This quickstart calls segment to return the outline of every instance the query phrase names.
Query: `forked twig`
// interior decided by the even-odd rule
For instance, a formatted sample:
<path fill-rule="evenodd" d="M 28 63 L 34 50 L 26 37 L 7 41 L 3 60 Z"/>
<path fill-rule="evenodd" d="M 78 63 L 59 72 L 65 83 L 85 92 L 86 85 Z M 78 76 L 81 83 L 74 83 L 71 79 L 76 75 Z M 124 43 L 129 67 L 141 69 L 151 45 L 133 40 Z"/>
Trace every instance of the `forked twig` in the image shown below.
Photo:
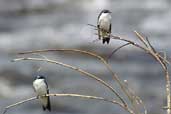
<path fill-rule="evenodd" d="M 137 38 L 139 38 L 139 39 L 145 46 L 146 47 L 148 48 L 149 46 L 147 42 L 144 38 L 144 37 L 141 36 L 140 33 L 139 33 L 136 31 L 133 32 L 136 34 Z"/>
<path fill-rule="evenodd" d="M 146 39 L 146 40 L 149 46 L 152 50 L 152 51 L 156 53 L 157 52 L 150 42 L 147 36 Z"/>
<path fill-rule="evenodd" d="M 150 49 L 151 47 L 151 50 L 155 53 L 159 55 L 157 55 L 161 60 L 161 61 L 165 62 L 170 65 L 170 63 L 167 59 L 166 57 L 166 53 L 164 51 L 164 57 L 161 56 L 155 49 L 150 42 L 147 36 L 146 39 L 146 40 L 149 46 Z"/>

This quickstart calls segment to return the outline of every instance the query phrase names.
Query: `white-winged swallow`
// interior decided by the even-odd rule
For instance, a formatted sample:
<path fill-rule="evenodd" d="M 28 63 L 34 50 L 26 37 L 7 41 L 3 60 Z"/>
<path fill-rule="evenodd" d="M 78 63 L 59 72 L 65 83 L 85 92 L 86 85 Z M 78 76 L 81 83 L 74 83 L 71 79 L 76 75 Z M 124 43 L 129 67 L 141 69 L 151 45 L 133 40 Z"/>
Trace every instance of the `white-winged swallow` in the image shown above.
<path fill-rule="evenodd" d="M 111 22 L 111 12 L 108 10 L 105 9 L 101 11 L 98 17 L 97 25 L 98 31 L 98 36 L 101 41 L 101 37 L 102 39 L 103 45 L 106 41 L 108 45 L 109 44 L 111 31 L 111 25 L 112 27 Z"/>
<path fill-rule="evenodd" d="M 46 80 L 44 76 L 38 75 L 34 81 L 33 82 L 33 87 L 38 97 L 38 98 L 40 101 L 42 105 L 43 110 L 45 111 L 46 109 L 50 111 L 51 111 L 50 97 L 49 96 L 47 97 L 42 95 L 50 94 L 49 93 L 49 91 L 48 86 Z"/>

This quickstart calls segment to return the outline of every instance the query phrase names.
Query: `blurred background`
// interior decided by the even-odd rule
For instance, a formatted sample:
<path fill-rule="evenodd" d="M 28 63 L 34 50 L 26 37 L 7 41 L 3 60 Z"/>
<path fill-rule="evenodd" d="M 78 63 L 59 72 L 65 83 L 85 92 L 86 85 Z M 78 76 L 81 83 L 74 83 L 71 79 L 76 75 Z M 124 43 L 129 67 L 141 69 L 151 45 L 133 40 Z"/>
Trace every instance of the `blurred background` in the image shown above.
<path fill-rule="evenodd" d="M 170 43 L 171 29 L 171 0 L 86 0 L 0 0 L 0 111 L 2 112 L 4 107 L 8 105 L 29 97 L 35 95 L 35 94 L 32 88 L 32 82 L 37 74 L 45 75 L 47 79 L 51 93 L 76 93 L 80 94 L 102 96 L 108 98 L 116 98 L 107 88 L 97 82 L 74 71 L 57 65 L 49 64 L 42 62 L 37 62 L 25 61 L 13 63 L 9 61 L 17 57 L 16 53 L 24 51 L 42 49 L 65 48 L 73 48 L 87 50 L 95 52 L 104 57 L 106 57 L 115 49 L 124 43 L 122 42 L 112 40 L 109 45 L 103 45 L 101 41 L 93 42 L 98 37 L 93 34 L 97 32 L 93 28 L 87 25 L 88 23 L 96 25 L 98 15 L 103 8 L 108 9 L 112 11 L 112 34 L 119 35 L 132 40 L 138 41 L 133 32 L 135 30 L 140 31 L 143 35 L 148 36 L 151 42 L 158 51 L 166 51 L 168 55 L 171 55 L 171 47 Z M 150 114 L 158 114 L 167 113 L 161 108 L 166 105 L 165 84 L 165 80 L 160 65 L 149 56 L 142 51 L 130 46 L 128 46 L 113 55 L 109 62 L 112 67 L 114 72 L 118 73 L 120 80 L 128 80 L 128 85 L 136 94 L 142 98 Z M 51 97 L 52 109 L 51 113 L 64 114 L 89 114 L 120 113 L 126 114 L 126 112 L 116 105 L 92 100 L 87 100 L 76 98 Z M 53 52 L 48 53 L 43 53 L 43 55 L 49 58 L 76 66 L 96 75 L 111 84 L 117 91 L 121 93 L 118 86 L 113 80 L 111 75 L 104 66 L 97 60 L 91 57 L 73 53 Z M 38 101 L 33 101 L 16 107 L 9 110 L 7 113 L 20 114 L 31 114 L 50 113 L 47 111 L 43 113 L 41 105 Z M 38 55 L 26 55 L 28 56 L 41 57 Z M 41 69 L 38 73 L 37 71 L 41 66 Z"/>

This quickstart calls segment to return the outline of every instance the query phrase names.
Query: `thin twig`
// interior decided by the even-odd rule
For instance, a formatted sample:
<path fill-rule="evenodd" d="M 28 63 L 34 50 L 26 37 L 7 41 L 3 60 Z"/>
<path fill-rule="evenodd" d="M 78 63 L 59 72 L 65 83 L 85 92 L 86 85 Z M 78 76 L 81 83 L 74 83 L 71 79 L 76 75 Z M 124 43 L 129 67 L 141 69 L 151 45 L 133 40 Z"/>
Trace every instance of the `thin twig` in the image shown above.
<path fill-rule="evenodd" d="M 92 24 L 86 24 L 92 27 L 96 28 L 98 27 Z"/>
<path fill-rule="evenodd" d="M 127 44 L 124 44 L 120 46 L 114 50 L 112 52 L 107 58 L 107 62 L 112 56 L 112 55 L 122 48 L 128 45 L 130 45 L 130 43 L 125 43 Z"/>
<path fill-rule="evenodd" d="M 37 97 L 31 97 L 33 98 L 29 98 L 18 102 L 10 105 L 6 107 L 5 108 L 3 114 L 4 114 L 8 111 L 7 110 L 18 105 L 20 105 L 26 102 L 31 101 L 37 99 Z"/>
<path fill-rule="evenodd" d="M 150 42 L 147 36 L 146 39 L 146 40 L 149 46 L 152 50 L 152 51 L 156 53 L 157 52 Z"/>
<path fill-rule="evenodd" d="M 102 100 L 102 101 L 111 102 L 112 104 L 116 104 L 120 106 L 122 108 L 126 110 L 124 111 L 128 111 L 130 114 L 134 114 L 134 112 L 130 109 L 127 107 L 126 107 L 122 104 L 121 103 L 114 100 L 110 100 L 102 97 L 92 96 L 83 95 L 77 94 L 50 94 L 45 96 L 57 96 L 66 97 L 64 96 L 69 97 L 77 97 L 89 99 Z"/>
<path fill-rule="evenodd" d="M 126 42 L 132 44 L 134 46 L 143 50 L 147 53 L 150 53 L 146 50 L 147 49 L 142 46 L 130 40 L 123 38 L 119 36 L 115 36 L 111 35 L 111 38 L 114 39 Z"/>

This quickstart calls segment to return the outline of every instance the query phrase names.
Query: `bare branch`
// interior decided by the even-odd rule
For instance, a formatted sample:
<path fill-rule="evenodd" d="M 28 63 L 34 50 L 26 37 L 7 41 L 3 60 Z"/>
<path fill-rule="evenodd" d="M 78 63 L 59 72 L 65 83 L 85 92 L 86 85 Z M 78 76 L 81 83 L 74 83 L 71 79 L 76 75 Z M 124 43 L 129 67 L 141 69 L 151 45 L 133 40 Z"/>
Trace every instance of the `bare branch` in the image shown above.
<path fill-rule="evenodd" d="M 140 41 L 148 48 L 148 44 L 146 40 L 143 38 L 145 37 L 143 37 L 136 31 L 134 31 L 134 32 L 137 37 L 137 39 L 138 37 Z"/>
<path fill-rule="evenodd" d="M 164 58 L 163 58 L 156 52 L 151 48 L 149 48 L 147 47 L 146 49 L 149 53 L 155 60 L 159 62 L 163 69 L 165 74 L 166 84 L 166 90 L 167 104 L 167 114 L 171 114 L 171 96 L 170 98 L 171 94 L 171 92 L 170 88 L 171 90 L 170 82 L 170 78 L 166 62 Z M 142 36 L 138 33 L 137 32 L 138 37 L 144 38 L 142 37 L 144 36 Z"/>
<path fill-rule="evenodd" d="M 126 107 L 122 104 L 114 100 L 110 100 L 102 97 L 92 96 L 77 94 L 49 94 L 45 95 L 42 96 L 50 96 L 65 97 L 76 97 L 86 99 L 92 99 L 102 101 L 109 102 L 113 104 L 117 105 L 124 109 L 124 110 L 129 112 L 131 114 L 135 114 L 132 110 L 127 107 Z M 13 107 L 20 105 L 29 101 L 31 101 L 37 99 L 37 97 L 33 97 L 26 99 L 10 105 L 6 107 L 5 108 L 4 112 L 2 113 L 4 114 L 8 111 L 7 110 Z"/>
<path fill-rule="evenodd" d="M 112 71 L 112 69 L 108 63 L 100 56 L 95 53 L 89 51 L 85 51 L 76 49 L 46 49 L 44 50 L 40 50 L 30 51 L 18 53 L 19 54 L 26 54 L 39 53 L 43 52 L 58 51 L 64 51 L 79 52 L 80 53 L 89 55 L 94 57 L 98 59 L 103 63 L 104 63 L 104 64 L 111 73 L 113 77 L 113 79 L 117 82 L 118 82 L 119 85 L 121 89 L 128 98 L 130 101 L 131 103 L 132 101 L 132 99 L 130 94 L 132 93 L 128 93 L 130 92 L 126 90 L 125 86 L 120 80 L 116 74 Z M 127 106 L 127 104 L 124 105 Z"/>
<path fill-rule="evenodd" d="M 117 75 L 114 73 L 110 65 L 106 62 L 104 58 L 93 52 L 81 50 L 75 49 L 45 49 L 43 50 L 28 51 L 19 53 L 17 54 L 26 54 L 39 53 L 44 52 L 59 51 L 63 51 L 76 52 L 88 55 L 96 58 L 102 62 L 111 73 L 114 79 L 119 85 L 120 86 L 122 91 L 123 91 L 126 95 L 130 93 L 125 93 L 126 92 L 128 91 L 124 90 L 124 86 Z M 127 106 L 127 104 L 124 105 Z"/>
<path fill-rule="evenodd" d="M 79 68 L 66 64 L 61 62 L 47 59 L 37 58 L 20 58 L 16 59 L 13 59 L 13 62 L 15 62 L 23 60 L 27 60 L 38 61 L 42 61 L 55 64 L 59 64 L 58 65 L 66 67 L 79 72 L 82 74 L 84 74 L 84 75 L 89 77 L 97 81 L 105 86 L 115 94 L 121 101 L 125 106 L 127 106 L 125 102 L 120 95 L 116 92 L 114 88 L 107 83 L 96 76 Z"/>

